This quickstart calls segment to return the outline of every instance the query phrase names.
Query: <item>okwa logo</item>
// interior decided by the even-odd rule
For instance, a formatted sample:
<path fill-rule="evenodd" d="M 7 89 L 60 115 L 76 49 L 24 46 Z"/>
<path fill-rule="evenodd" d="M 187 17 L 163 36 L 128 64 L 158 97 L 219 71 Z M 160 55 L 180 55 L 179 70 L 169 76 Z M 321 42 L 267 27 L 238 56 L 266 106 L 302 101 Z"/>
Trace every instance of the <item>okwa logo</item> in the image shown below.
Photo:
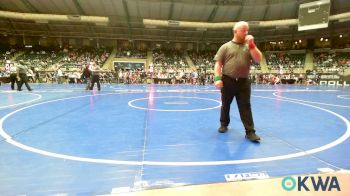
<path fill-rule="evenodd" d="M 289 176 L 282 179 L 282 186 L 284 190 L 289 191 L 290 191 L 294 190 L 297 186 L 297 190 L 300 191 L 310 191 L 341 191 L 339 183 L 336 176 L 322 176 L 324 177 L 318 176 L 298 176 L 297 179 Z"/>

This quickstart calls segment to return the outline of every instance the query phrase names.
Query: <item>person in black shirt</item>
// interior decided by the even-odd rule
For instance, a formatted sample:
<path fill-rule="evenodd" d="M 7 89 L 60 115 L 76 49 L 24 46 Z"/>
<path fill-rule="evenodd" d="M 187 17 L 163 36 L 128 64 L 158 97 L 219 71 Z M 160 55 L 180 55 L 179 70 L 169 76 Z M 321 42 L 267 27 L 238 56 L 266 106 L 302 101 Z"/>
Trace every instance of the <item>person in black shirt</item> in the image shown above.
<path fill-rule="evenodd" d="M 91 79 L 90 80 L 91 72 L 89 68 L 90 65 L 88 63 L 84 68 L 81 76 L 81 80 L 83 83 L 87 83 L 87 85 L 85 89 L 85 90 L 89 90 L 90 89 L 90 85 Z"/>

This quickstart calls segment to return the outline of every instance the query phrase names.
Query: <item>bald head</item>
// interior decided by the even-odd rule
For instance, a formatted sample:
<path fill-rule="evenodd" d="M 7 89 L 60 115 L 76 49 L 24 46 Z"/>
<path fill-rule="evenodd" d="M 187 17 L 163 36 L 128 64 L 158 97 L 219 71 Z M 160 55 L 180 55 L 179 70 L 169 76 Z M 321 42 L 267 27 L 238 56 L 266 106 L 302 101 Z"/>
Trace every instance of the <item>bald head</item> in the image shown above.
<path fill-rule="evenodd" d="M 235 24 L 233 28 L 233 30 L 236 30 L 243 27 L 249 27 L 249 24 L 247 22 L 243 21 L 240 21 L 236 23 Z"/>
<path fill-rule="evenodd" d="M 244 21 L 240 21 L 240 22 L 235 23 L 234 28 L 233 26 L 234 41 L 240 43 L 244 43 L 245 41 L 246 36 L 248 35 L 249 29 L 249 25 L 248 23 Z"/>

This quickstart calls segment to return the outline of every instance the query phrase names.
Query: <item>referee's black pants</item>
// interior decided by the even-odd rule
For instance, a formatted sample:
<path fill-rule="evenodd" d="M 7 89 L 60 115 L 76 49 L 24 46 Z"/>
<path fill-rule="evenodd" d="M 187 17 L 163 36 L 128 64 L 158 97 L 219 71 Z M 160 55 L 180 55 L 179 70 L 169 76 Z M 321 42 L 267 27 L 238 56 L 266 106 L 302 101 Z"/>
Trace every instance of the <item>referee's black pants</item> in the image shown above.
<path fill-rule="evenodd" d="M 17 73 L 11 73 L 10 75 L 11 89 L 14 90 L 15 84 L 16 82 L 18 87 Z"/>
<path fill-rule="evenodd" d="M 223 87 L 221 90 L 221 95 L 222 103 L 220 119 L 221 126 L 228 126 L 230 122 L 230 107 L 233 100 L 236 96 L 236 100 L 241 120 L 245 128 L 245 132 L 255 132 L 253 119 L 252 115 L 250 98 L 251 96 L 251 81 L 247 78 L 232 78 L 223 74 L 222 80 L 223 82 Z"/>
<path fill-rule="evenodd" d="M 101 90 L 100 83 L 100 76 L 98 75 L 92 75 L 91 83 L 90 90 L 93 90 L 94 84 L 97 83 L 97 87 L 99 91 Z"/>
<path fill-rule="evenodd" d="M 22 86 L 24 83 L 26 87 L 29 91 L 33 91 L 32 90 L 28 83 L 28 78 L 26 74 L 24 73 L 19 73 L 20 80 L 18 82 L 18 89 L 16 90 L 21 91 L 22 91 Z"/>

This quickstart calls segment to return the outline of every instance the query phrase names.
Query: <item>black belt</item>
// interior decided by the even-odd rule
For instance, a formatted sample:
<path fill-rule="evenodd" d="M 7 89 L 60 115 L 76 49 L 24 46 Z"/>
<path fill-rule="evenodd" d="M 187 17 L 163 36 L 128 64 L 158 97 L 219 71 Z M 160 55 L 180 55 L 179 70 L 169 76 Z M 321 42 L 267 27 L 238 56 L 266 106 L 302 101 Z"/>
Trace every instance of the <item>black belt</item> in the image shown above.
<path fill-rule="evenodd" d="M 223 75 L 223 77 L 226 77 L 232 79 L 230 80 L 239 81 L 248 80 L 248 78 L 235 77 L 231 77 L 227 75 Z"/>

